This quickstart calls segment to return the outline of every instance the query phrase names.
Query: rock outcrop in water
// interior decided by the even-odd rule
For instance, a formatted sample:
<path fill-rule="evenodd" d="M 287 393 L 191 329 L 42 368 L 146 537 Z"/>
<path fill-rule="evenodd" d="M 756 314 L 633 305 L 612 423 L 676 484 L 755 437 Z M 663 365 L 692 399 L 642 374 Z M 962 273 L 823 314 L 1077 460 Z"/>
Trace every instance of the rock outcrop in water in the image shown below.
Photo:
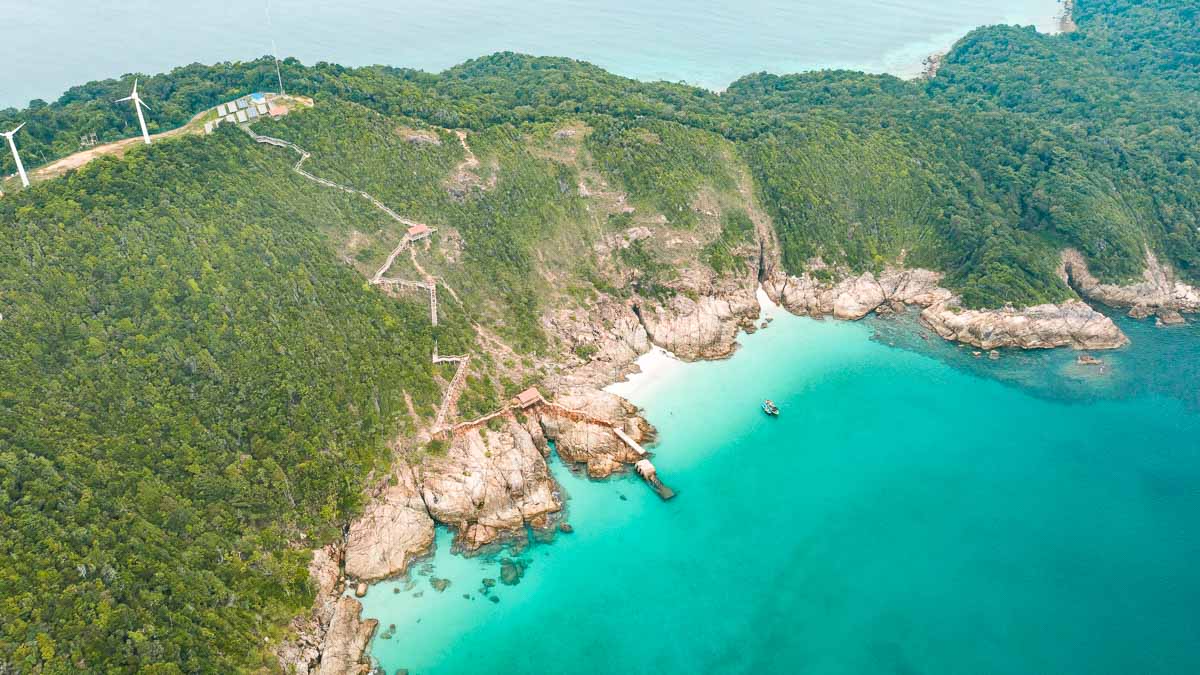
<path fill-rule="evenodd" d="M 1067 346 L 1079 349 L 1108 349 L 1120 347 L 1128 343 L 1128 339 L 1110 319 L 1083 303 L 1075 301 L 1056 305 L 1042 305 L 1020 309 L 984 310 L 963 310 L 952 292 L 940 286 L 941 275 L 927 270 L 887 269 L 877 278 L 870 272 L 826 284 L 807 274 L 797 277 L 774 276 L 764 287 L 770 296 L 790 311 L 817 316 L 831 315 L 838 319 L 857 320 L 872 312 L 892 313 L 902 305 L 922 306 L 921 322 L 942 337 L 990 350 L 1000 347 L 1039 348 Z"/>
<path fill-rule="evenodd" d="M 418 469 L 424 502 L 433 518 L 454 528 L 456 532 L 456 542 L 466 550 L 473 550 L 496 540 L 505 533 L 519 531 L 527 523 L 536 528 L 550 527 L 549 515 L 562 510 L 557 487 L 550 475 L 545 459 L 529 431 L 512 418 L 501 418 L 504 427 L 499 431 L 484 428 L 467 431 L 454 438 L 444 456 L 429 458 Z"/>
<path fill-rule="evenodd" d="M 1130 316 L 1141 319 L 1157 314 L 1164 324 L 1176 320 L 1174 316 L 1181 312 L 1200 313 L 1200 289 L 1179 280 L 1169 267 L 1160 263 L 1151 250 L 1146 249 L 1146 260 L 1141 281 L 1129 285 L 1103 284 L 1091 274 L 1082 255 L 1074 249 L 1067 249 L 1062 252 L 1059 270 L 1059 275 L 1083 297 L 1116 308 L 1131 308 Z"/>
<path fill-rule="evenodd" d="M 618 427 L 638 443 L 648 442 L 653 436 L 653 429 L 637 412 L 637 408 L 620 396 L 594 388 L 579 387 L 559 391 L 554 401 L 564 408 L 582 413 L 581 417 L 568 415 L 553 407 L 546 407 L 539 411 L 539 419 L 547 439 L 554 441 L 559 455 L 564 461 L 585 464 L 589 475 L 594 478 L 607 477 L 623 465 L 635 463 L 641 457 L 615 434 L 609 424 Z M 595 420 L 609 423 L 603 425 Z"/>
<path fill-rule="evenodd" d="M 362 604 L 350 597 L 341 597 L 336 603 L 325 637 L 320 664 L 317 675 L 346 675 L 367 673 L 371 666 L 362 659 L 367 646 L 378 625 L 378 621 L 373 619 L 362 620 L 361 616 Z"/>
<path fill-rule="evenodd" d="M 1083 302 L 1073 301 L 1059 305 L 1047 304 L 1016 310 L 967 310 L 945 303 L 926 308 L 921 314 L 921 323 L 948 340 L 954 340 L 989 350 L 999 347 L 1017 347 L 1025 349 L 1049 348 L 1066 346 L 1078 349 L 1096 350 L 1117 348 L 1128 344 L 1128 339 L 1111 320 Z"/>

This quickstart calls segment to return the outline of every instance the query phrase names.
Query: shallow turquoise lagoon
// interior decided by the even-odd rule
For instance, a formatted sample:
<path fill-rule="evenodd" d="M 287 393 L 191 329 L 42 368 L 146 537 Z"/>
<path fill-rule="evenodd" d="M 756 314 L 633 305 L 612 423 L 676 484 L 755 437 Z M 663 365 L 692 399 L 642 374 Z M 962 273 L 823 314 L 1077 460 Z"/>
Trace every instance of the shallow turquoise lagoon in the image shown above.
<path fill-rule="evenodd" d="M 365 613 L 395 635 L 374 640 L 372 652 L 389 675 L 401 667 L 416 673 L 1200 673 L 1200 415 L 1191 363 L 1200 363 L 1200 329 L 1161 330 L 1122 320 L 1135 346 L 1106 358 L 1107 373 L 1075 366 L 1072 352 L 1010 353 L 992 362 L 936 339 L 924 340 L 909 318 L 848 323 L 778 316 L 769 329 L 747 337 L 733 360 L 687 365 L 644 387 L 634 397 L 662 432 L 654 462 L 679 497 L 664 504 L 635 478 L 590 482 L 554 461 L 576 532 L 521 551 L 469 559 L 449 553 L 449 535 L 439 533 L 431 574 L 452 581 L 441 594 L 430 587 L 428 565 L 408 579 L 375 585 L 365 599 Z M 480 593 L 483 577 L 499 578 L 502 557 L 513 557 L 528 567 L 519 585 L 492 588 L 497 604 Z M 766 419 L 757 406 L 768 395 L 784 409 L 779 419 Z"/>

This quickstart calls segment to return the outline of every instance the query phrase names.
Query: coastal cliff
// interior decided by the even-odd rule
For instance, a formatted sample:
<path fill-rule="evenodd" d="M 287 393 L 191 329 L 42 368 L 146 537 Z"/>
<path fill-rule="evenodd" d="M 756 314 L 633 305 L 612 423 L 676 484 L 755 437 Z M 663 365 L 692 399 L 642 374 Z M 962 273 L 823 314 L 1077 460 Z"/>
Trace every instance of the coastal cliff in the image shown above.
<path fill-rule="evenodd" d="M 1170 267 L 1163 264 L 1148 247 L 1145 251 L 1145 262 L 1141 281 L 1125 285 L 1101 283 L 1090 271 L 1084 258 L 1077 250 L 1068 248 L 1062 251 L 1058 275 L 1082 296 L 1110 307 L 1128 309 L 1131 317 L 1141 319 L 1156 315 L 1161 324 L 1182 323 L 1181 313 L 1200 313 L 1200 288 L 1190 285 L 1179 279 Z"/>
<path fill-rule="evenodd" d="M 376 581 L 405 573 L 414 558 L 430 550 L 436 522 L 454 529 L 456 545 L 469 552 L 524 534 L 525 526 L 546 530 L 562 507 L 560 492 L 546 464 L 551 440 L 563 461 L 583 466 L 591 478 L 606 478 L 641 458 L 612 431 L 618 427 L 640 444 L 652 441 L 656 433 L 631 402 L 600 389 L 637 369 L 633 361 L 656 345 L 686 360 L 725 358 L 734 352 L 741 330 L 753 330 L 761 311 L 755 292 L 760 284 L 767 296 L 794 314 L 858 321 L 873 312 L 885 314 L 919 306 L 921 323 L 942 337 L 985 349 L 1070 347 L 1091 350 L 1118 348 L 1129 341 L 1109 318 L 1080 301 L 1018 309 L 963 310 L 955 293 L 941 286 L 942 274 L 928 270 L 889 268 L 822 282 L 815 274 L 825 267 L 817 265 L 812 273 L 795 276 L 770 271 L 720 279 L 691 274 L 688 286 L 664 300 L 596 298 L 585 311 L 552 308 L 543 315 L 542 325 L 574 353 L 586 350 L 590 355 L 544 378 L 555 407 L 544 407 L 522 420 L 511 414 L 499 418 L 499 428 L 471 428 L 453 436 L 443 455 L 427 457 L 410 468 L 402 460 L 393 478 L 375 494 L 361 518 L 349 525 L 345 546 L 345 569 L 339 583 Z M 317 644 L 349 639 L 354 646 L 365 627 L 353 623 L 349 602 L 334 621 L 317 622 L 317 627 L 329 627 Z M 357 664 L 335 651 L 339 664 Z M 316 650 L 310 644 L 301 656 L 311 658 Z M 316 663 L 326 664 L 323 649 Z"/>
<path fill-rule="evenodd" d="M 636 463 L 641 457 L 614 433 L 613 427 L 619 428 L 640 444 L 653 439 L 653 429 L 646 420 L 638 415 L 636 406 L 618 395 L 596 389 L 580 387 L 559 392 L 555 400 L 563 407 L 583 414 L 578 416 L 566 415 L 554 409 L 545 409 L 540 416 L 540 423 L 547 439 L 553 441 L 559 455 L 564 461 L 585 465 L 589 476 L 593 478 L 606 478 L 626 465 Z"/>

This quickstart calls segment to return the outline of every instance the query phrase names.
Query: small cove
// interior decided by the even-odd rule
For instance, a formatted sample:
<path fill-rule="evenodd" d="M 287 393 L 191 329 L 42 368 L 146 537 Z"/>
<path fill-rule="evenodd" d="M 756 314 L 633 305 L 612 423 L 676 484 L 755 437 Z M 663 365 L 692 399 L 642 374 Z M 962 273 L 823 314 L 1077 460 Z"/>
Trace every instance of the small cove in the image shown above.
<path fill-rule="evenodd" d="M 1196 362 L 1196 325 L 1166 331 L 1122 319 L 1135 344 L 1122 352 L 1103 355 L 1110 372 L 1077 371 L 1072 352 L 1007 353 L 993 362 L 933 338 L 925 341 L 910 319 L 872 319 L 857 323 L 812 320 L 775 312 L 771 328 L 742 338 L 743 348 L 729 361 L 672 365 L 627 393 L 662 432 L 654 463 L 680 497 L 665 504 L 632 476 L 590 482 L 553 460 L 575 532 L 522 550 L 466 559 L 450 553 L 448 532 L 439 532 L 432 568 L 371 587 L 363 614 L 397 626 L 391 639 L 375 638 L 371 653 L 389 673 L 400 667 L 419 673 L 481 672 L 888 672 L 1187 672 L 1200 668 L 1195 642 L 1200 582 L 1190 563 L 1200 551 L 1200 413 L 1186 395 L 1194 379 L 1186 370 L 1145 369 L 1163 359 Z M 518 559 L 526 570 L 519 584 L 482 590 L 482 578 L 498 578 L 501 557 Z M 785 411 L 779 419 L 767 419 L 756 405 L 768 395 Z M 423 572 L 452 582 L 439 594 Z"/>

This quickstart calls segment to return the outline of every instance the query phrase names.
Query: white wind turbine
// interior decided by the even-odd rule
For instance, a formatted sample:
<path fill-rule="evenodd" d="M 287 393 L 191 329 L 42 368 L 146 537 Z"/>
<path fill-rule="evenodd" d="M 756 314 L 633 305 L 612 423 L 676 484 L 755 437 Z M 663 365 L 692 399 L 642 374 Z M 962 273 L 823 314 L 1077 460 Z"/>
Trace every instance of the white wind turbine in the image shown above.
<path fill-rule="evenodd" d="M 24 167 L 17 150 L 14 139 L 14 134 L 26 124 L 22 122 L 18 127 L 6 132 L 0 132 L 0 135 L 4 136 L 7 140 L 22 183 L 24 187 L 29 187 L 30 183 Z"/>
<path fill-rule="evenodd" d="M 137 90 L 138 80 L 135 78 L 133 90 L 130 96 L 120 99 L 114 102 L 133 101 L 134 105 L 140 125 L 144 142 L 147 145 L 151 144 L 150 136 L 148 133 L 142 110 L 142 106 L 149 110 L 150 108 L 140 97 Z"/>

